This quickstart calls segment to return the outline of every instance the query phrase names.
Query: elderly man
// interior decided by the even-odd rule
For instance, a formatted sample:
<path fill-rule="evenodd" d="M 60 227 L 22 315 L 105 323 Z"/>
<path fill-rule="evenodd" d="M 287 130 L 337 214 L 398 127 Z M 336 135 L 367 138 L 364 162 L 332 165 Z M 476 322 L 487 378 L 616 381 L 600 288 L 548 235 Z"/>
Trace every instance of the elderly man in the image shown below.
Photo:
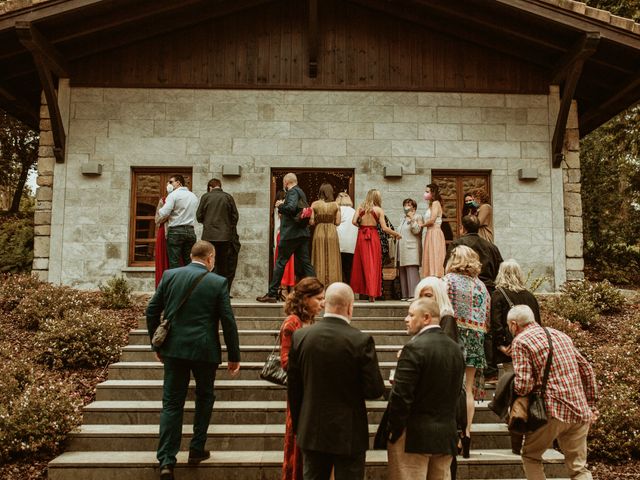
<path fill-rule="evenodd" d="M 167 236 L 167 252 L 170 269 L 189 264 L 191 249 L 196 241 L 196 237 L 194 228 L 198 203 L 198 199 L 185 185 L 185 178 L 181 175 L 174 175 L 168 180 L 173 189 L 167 197 L 164 206 L 158 211 L 158 218 L 160 222 L 167 220 L 168 231 Z"/>
<path fill-rule="evenodd" d="M 280 242 L 278 246 L 278 254 L 274 267 L 272 280 L 269 286 L 268 293 L 255 299 L 260 302 L 273 303 L 277 302 L 277 291 L 280 286 L 285 267 L 291 256 L 295 254 L 295 262 L 296 274 L 299 280 L 304 277 L 315 276 L 315 270 L 311 264 L 309 252 L 309 243 L 310 231 L 307 223 L 296 221 L 296 215 L 301 211 L 301 205 L 307 205 L 307 197 L 297 183 L 297 176 L 293 173 L 287 173 L 283 179 L 283 186 L 286 193 L 285 199 L 277 201 L 275 205 L 281 215 L 280 236 Z"/>
<path fill-rule="evenodd" d="M 303 453 L 303 475 L 305 480 L 329 480 L 333 468 L 335 472 L 335 480 L 357 480 L 365 478 L 365 453 L 369 444 L 368 421 L 365 400 L 378 398 L 384 393 L 384 384 L 380 372 L 373 338 L 350 325 L 353 312 L 354 294 L 350 287 L 343 283 L 335 282 L 326 289 L 324 318 L 310 327 L 297 330 L 293 335 L 288 367 L 288 399 L 297 442 Z"/>
<path fill-rule="evenodd" d="M 183 412 L 191 372 L 195 380 L 195 411 L 193 425 L 193 436 L 190 444 L 188 463 L 196 464 L 210 457 L 210 452 L 204 450 L 214 399 L 214 382 L 218 366 L 221 362 L 221 347 L 219 337 L 219 325 L 221 323 L 228 356 L 228 369 L 234 377 L 240 370 L 240 354 L 237 328 L 230 304 L 226 279 L 211 272 L 215 262 L 214 247 L 208 242 L 200 240 L 195 243 L 191 251 L 191 263 L 184 267 L 165 271 L 158 287 L 146 310 L 148 332 L 151 339 L 159 325 L 162 311 L 170 319 L 171 329 L 163 344 L 155 349 L 157 359 L 164 364 L 163 407 L 160 419 L 160 436 L 157 456 L 160 466 L 160 480 L 174 480 L 173 472 L 181 440 Z"/>
<path fill-rule="evenodd" d="M 533 311 L 527 305 L 517 305 L 508 312 L 507 320 L 509 329 L 513 335 L 512 352 L 513 366 L 515 375 L 514 384 L 515 393 L 522 396 L 529 395 L 532 391 L 540 389 L 546 363 L 550 354 L 550 343 L 552 347 L 552 358 L 544 397 L 544 401 L 548 419 L 548 423 L 531 433 L 526 434 L 522 452 L 523 467 L 528 480 L 545 480 L 545 476 L 542 461 L 542 456 L 546 449 L 550 448 L 556 438 L 565 457 L 565 463 L 570 473 L 570 477 L 575 480 L 592 480 L 592 475 L 586 467 L 587 459 L 587 437 L 590 425 L 599 416 L 596 407 L 596 382 L 593 370 L 588 362 L 577 350 L 568 336 L 552 328 L 544 328 L 535 322 Z"/>
<path fill-rule="evenodd" d="M 440 326 L 440 311 L 435 298 L 424 297 L 413 302 L 410 306 L 405 322 L 408 332 L 412 337 L 400 354 L 388 405 L 388 429 L 390 433 L 388 448 L 388 462 L 389 480 L 412 480 L 416 479 L 439 480 L 449 478 L 450 466 L 457 449 L 456 407 L 462 383 L 465 366 L 461 348 L 443 332 Z"/>

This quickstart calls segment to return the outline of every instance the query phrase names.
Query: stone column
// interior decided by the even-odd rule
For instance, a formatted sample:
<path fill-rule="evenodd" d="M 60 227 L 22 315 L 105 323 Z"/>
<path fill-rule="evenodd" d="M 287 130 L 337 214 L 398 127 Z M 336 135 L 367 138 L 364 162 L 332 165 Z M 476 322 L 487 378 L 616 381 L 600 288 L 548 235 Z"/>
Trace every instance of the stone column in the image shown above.
<path fill-rule="evenodd" d="M 564 200 L 567 281 L 584 279 L 582 203 L 581 199 L 581 178 L 579 148 L 580 148 L 578 122 L 577 105 L 575 100 L 572 104 L 567 124 L 564 148 L 565 159 L 563 165 Z"/>

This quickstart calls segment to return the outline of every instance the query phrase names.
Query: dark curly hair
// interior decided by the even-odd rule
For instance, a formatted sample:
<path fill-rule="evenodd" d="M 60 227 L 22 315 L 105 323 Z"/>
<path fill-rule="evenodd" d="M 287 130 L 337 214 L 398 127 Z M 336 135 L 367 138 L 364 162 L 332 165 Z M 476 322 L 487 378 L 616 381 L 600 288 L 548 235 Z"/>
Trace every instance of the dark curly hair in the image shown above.
<path fill-rule="evenodd" d="M 321 293 L 324 291 L 324 286 L 316 277 L 306 277 L 299 281 L 295 286 L 292 292 L 287 296 L 284 307 L 284 310 L 287 315 L 297 315 L 301 321 L 306 322 L 313 321 L 313 317 L 307 310 L 305 302 L 307 298 L 312 297 Z"/>

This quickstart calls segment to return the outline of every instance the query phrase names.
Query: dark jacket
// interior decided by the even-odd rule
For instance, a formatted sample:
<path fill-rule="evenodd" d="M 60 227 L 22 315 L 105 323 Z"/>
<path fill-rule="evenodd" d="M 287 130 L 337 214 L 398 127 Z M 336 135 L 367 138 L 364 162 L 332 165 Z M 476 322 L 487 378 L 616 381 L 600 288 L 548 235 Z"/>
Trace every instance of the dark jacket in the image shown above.
<path fill-rule="evenodd" d="M 405 452 L 455 455 L 457 451 L 457 434 L 456 411 L 465 369 L 464 358 L 461 348 L 443 332 L 440 327 L 428 329 L 410 340 L 403 348 L 396 369 L 393 386 L 389 398 L 389 427 L 392 441 L 400 437 L 406 428 L 406 437 Z"/>
<path fill-rule="evenodd" d="M 493 293 L 491 299 L 491 316 L 490 327 L 494 345 L 496 350 L 496 363 L 508 363 L 512 362 L 512 358 L 500 351 L 497 347 L 511 345 L 513 337 L 509 331 L 507 324 L 507 315 L 510 309 L 509 302 L 497 288 Z M 528 305 L 533 311 L 536 322 L 541 323 L 539 305 L 533 293 L 526 290 L 518 292 L 508 290 L 504 290 L 514 305 Z"/>
<path fill-rule="evenodd" d="M 365 400 L 378 398 L 384 393 L 384 384 L 380 371 L 373 338 L 336 317 L 326 316 L 311 327 L 299 329 L 293 333 L 288 365 L 288 400 L 297 444 L 301 449 L 347 456 L 355 456 L 367 450 L 369 443 L 368 421 Z"/>
<path fill-rule="evenodd" d="M 300 224 L 293 219 L 299 211 L 298 204 L 301 197 L 307 203 L 306 195 L 297 184 L 287 191 L 283 204 L 278 207 L 278 210 L 281 215 L 280 234 L 280 241 L 310 236 L 309 227 L 305 224 Z"/>
<path fill-rule="evenodd" d="M 202 196 L 196 213 L 196 217 L 198 222 L 203 224 L 203 228 L 202 239 L 212 242 L 233 241 L 233 233 L 239 219 L 238 211 L 233 197 L 219 188 L 215 188 Z"/>
<path fill-rule="evenodd" d="M 509 409 L 516 397 L 516 395 L 513 389 L 513 385 L 515 378 L 515 374 L 512 371 L 501 376 L 498 382 L 493 399 L 488 403 L 488 408 L 504 421 L 508 420 Z"/>
<path fill-rule="evenodd" d="M 444 263 L 446 265 L 451 252 L 456 246 L 463 245 L 472 248 L 479 256 L 482 267 L 479 278 L 485 285 L 491 294 L 495 286 L 495 280 L 499 267 L 503 260 L 499 250 L 496 245 L 482 238 L 476 233 L 467 234 L 450 243 Z"/>
<path fill-rule="evenodd" d="M 240 361 L 239 341 L 237 327 L 230 303 L 226 279 L 214 273 L 208 273 L 195 288 L 185 303 L 176 314 L 177 309 L 187 291 L 196 279 L 206 271 L 206 267 L 195 262 L 183 267 L 166 270 L 156 291 L 149 303 L 146 312 L 148 333 L 151 339 L 160 322 L 161 313 L 165 311 L 165 316 L 172 318 L 170 331 L 163 345 L 157 350 L 161 356 L 221 364 L 221 347 L 219 337 L 219 326 L 221 322 L 229 361 Z"/>

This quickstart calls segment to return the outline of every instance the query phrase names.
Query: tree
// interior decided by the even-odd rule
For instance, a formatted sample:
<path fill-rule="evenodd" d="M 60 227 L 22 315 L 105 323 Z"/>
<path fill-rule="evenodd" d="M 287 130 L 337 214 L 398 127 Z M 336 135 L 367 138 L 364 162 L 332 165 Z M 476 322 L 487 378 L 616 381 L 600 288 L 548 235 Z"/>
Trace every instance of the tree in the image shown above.
<path fill-rule="evenodd" d="M 586 0 L 586 4 L 592 7 L 607 10 L 616 15 L 633 19 L 637 21 L 640 20 L 640 0 Z"/>
<path fill-rule="evenodd" d="M 17 213 L 19 210 L 29 172 L 35 169 L 38 156 L 39 137 L 38 133 L 0 109 L 0 170 L 2 174 L 0 178 L 0 190 L 4 191 L 12 199 L 9 209 L 10 213 Z"/>

